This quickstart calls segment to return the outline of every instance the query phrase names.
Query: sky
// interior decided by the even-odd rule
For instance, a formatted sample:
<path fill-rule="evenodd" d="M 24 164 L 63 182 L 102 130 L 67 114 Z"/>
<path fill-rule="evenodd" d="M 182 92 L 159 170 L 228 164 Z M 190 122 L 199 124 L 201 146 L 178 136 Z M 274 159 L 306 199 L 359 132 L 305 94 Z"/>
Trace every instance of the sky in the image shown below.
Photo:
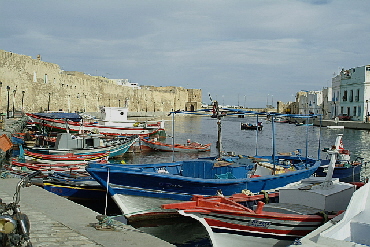
<path fill-rule="evenodd" d="M 34 58 L 40 53 L 43 61 L 57 64 L 65 71 L 80 71 L 87 74 L 103 76 L 113 79 L 127 79 L 140 85 L 169 86 L 202 89 L 204 103 L 211 103 L 209 95 L 223 105 L 240 105 L 248 107 L 264 107 L 268 104 L 274 104 L 278 101 L 293 101 L 297 92 L 303 90 L 320 90 L 331 85 L 331 80 L 342 68 L 349 69 L 370 64 L 370 1 L 364 0 L 150 0 L 63 0 L 0 0 L 0 49 L 30 56 Z"/>

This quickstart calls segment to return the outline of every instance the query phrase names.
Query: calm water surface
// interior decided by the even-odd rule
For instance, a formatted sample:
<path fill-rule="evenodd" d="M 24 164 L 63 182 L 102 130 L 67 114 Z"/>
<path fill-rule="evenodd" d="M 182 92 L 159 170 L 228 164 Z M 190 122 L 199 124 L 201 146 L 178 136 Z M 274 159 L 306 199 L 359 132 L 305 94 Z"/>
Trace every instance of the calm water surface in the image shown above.
<path fill-rule="evenodd" d="M 368 151 L 368 144 L 370 140 L 370 131 L 343 129 L 333 129 L 321 128 L 313 126 L 296 126 L 292 124 L 284 123 L 275 123 L 275 145 L 276 153 L 281 152 L 291 152 L 297 149 L 301 149 L 303 156 L 307 156 L 315 158 L 325 158 L 327 154 L 319 151 L 334 144 L 337 134 L 342 132 L 344 148 L 351 150 L 352 159 L 359 157 L 363 157 L 366 161 L 370 161 L 370 154 Z M 122 159 L 128 164 L 172 162 L 174 160 L 184 160 L 217 155 L 216 145 L 217 137 L 217 119 L 203 116 L 176 115 L 173 122 L 171 117 L 167 119 L 166 126 L 167 137 L 163 141 L 171 144 L 173 123 L 175 132 L 175 143 L 185 144 L 187 139 L 199 142 L 203 144 L 212 143 L 212 147 L 210 152 L 195 154 L 164 152 L 127 153 Z M 258 132 L 251 130 L 241 130 L 239 124 L 249 122 L 254 123 L 257 121 L 256 117 L 236 118 L 238 117 L 226 117 L 222 119 L 222 143 L 224 152 L 235 152 L 235 154 L 256 155 L 272 155 L 273 150 L 272 145 L 272 123 L 267 122 L 260 116 L 258 121 L 262 121 L 264 126 L 263 130 Z M 147 226 L 136 226 L 140 229 L 167 241 L 179 246 L 210 246 L 210 242 L 207 238 L 207 234 L 201 225 L 197 222 L 178 222 L 174 221 L 163 224 L 160 222 L 162 226 L 158 228 L 159 222 L 148 222 Z M 369 176 L 367 169 L 363 167 L 362 179 Z M 256 141 L 258 138 L 258 145 Z"/>

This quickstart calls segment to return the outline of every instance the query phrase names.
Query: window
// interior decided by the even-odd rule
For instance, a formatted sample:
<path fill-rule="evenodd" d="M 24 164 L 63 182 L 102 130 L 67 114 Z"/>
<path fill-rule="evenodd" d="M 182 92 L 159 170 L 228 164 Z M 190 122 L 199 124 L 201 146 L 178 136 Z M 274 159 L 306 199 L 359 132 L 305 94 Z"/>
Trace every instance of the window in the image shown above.
<path fill-rule="evenodd" d="M 360 89 L 357 89 L 355 99 L 356 103 L 357 102 L 359 101 L 360 93 Z"/>
<path fill-rule="evenodd" d="M 350 107 L 347 107 L 347 115 L 350 116 L 351 115 L 350 111 Z"/>
<path fill-rule="evenodd" d="M 342 100 L 345 101 L 347 101 L 347 90 L 345 90 L 344 93 Z"/>
<path fill-rule="evenodd" d="M 353 116 L 356 116 L 357 111 L 357 107 L 355 106 L 354 105 L 353 112 Z"/>
<path fill-rule="evenodd" d="M 362 112 L 361 114 L 361 106 L 358 106 L 358 113 L 357 111 L 359 117 L 360 115 L 361 117 Z"/>
<path fill-rule="evenodd" d="M 353 90 L 350 90 L 349 101 L 352 102 L 353 102 Z"/>
<path fill-rule="evenodd" d="M 366 71 L 370 71 L 370 67 L 366 67 Z"/>

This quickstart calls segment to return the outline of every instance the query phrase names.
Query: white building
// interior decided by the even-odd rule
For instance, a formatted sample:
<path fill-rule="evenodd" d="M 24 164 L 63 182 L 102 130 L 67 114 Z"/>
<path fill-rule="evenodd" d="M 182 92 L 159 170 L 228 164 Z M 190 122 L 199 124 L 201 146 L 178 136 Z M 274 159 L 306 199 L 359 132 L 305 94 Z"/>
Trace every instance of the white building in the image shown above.
<path fill-rule="evenodd" d="M 297 97 L 299 114 L 307 115 L 310 114 L 314 114 L 321 115 L 322 113 L 322 108 L 323 100 L 322 91 L 302 91 L 298 93 L 297 92 Z"/>
<path fill-rule="evenodd" d="M 340 114 L 345 114 L 351 116 L 351 120 L 358 121 L 366 121 L 366 115 L 370 115 L 369 114 L 370 109 L 368 104 L 370 99 L 370 65 L 366 65 L 364 66 L 358 67 L 347 70 L 342 69 L 342 70 L 338 76 L 334 77 L 332 81 L 333 85 L 333 99 L 334 115 L 332 116 L 336 116 Z M 338 89 L 338 82 L 340 83 L 339 90 Z"/>
<path fill-rule="evenodd" d="M 137 84 L 139 83 L 133 83 L 128 80 L 130 79 L 110 79 L 119 85 L 130 87 L 136 88 L 140 89 L 141 87 Z"/>

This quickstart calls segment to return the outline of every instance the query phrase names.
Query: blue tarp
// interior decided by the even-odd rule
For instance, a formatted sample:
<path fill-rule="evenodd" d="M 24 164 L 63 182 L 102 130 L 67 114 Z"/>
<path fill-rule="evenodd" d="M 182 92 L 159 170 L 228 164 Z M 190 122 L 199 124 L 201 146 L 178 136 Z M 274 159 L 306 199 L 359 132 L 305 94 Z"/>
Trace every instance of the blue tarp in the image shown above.
<path fill-rule="evenodd" d="M 79 114 L 75 113 L 69 113 L 60 112 L 56 113 L 34 113 L 34 115 L 45 118 L 58 119 L 68 119 L 75 122 L 79 122 L 82 118 Z"/>

